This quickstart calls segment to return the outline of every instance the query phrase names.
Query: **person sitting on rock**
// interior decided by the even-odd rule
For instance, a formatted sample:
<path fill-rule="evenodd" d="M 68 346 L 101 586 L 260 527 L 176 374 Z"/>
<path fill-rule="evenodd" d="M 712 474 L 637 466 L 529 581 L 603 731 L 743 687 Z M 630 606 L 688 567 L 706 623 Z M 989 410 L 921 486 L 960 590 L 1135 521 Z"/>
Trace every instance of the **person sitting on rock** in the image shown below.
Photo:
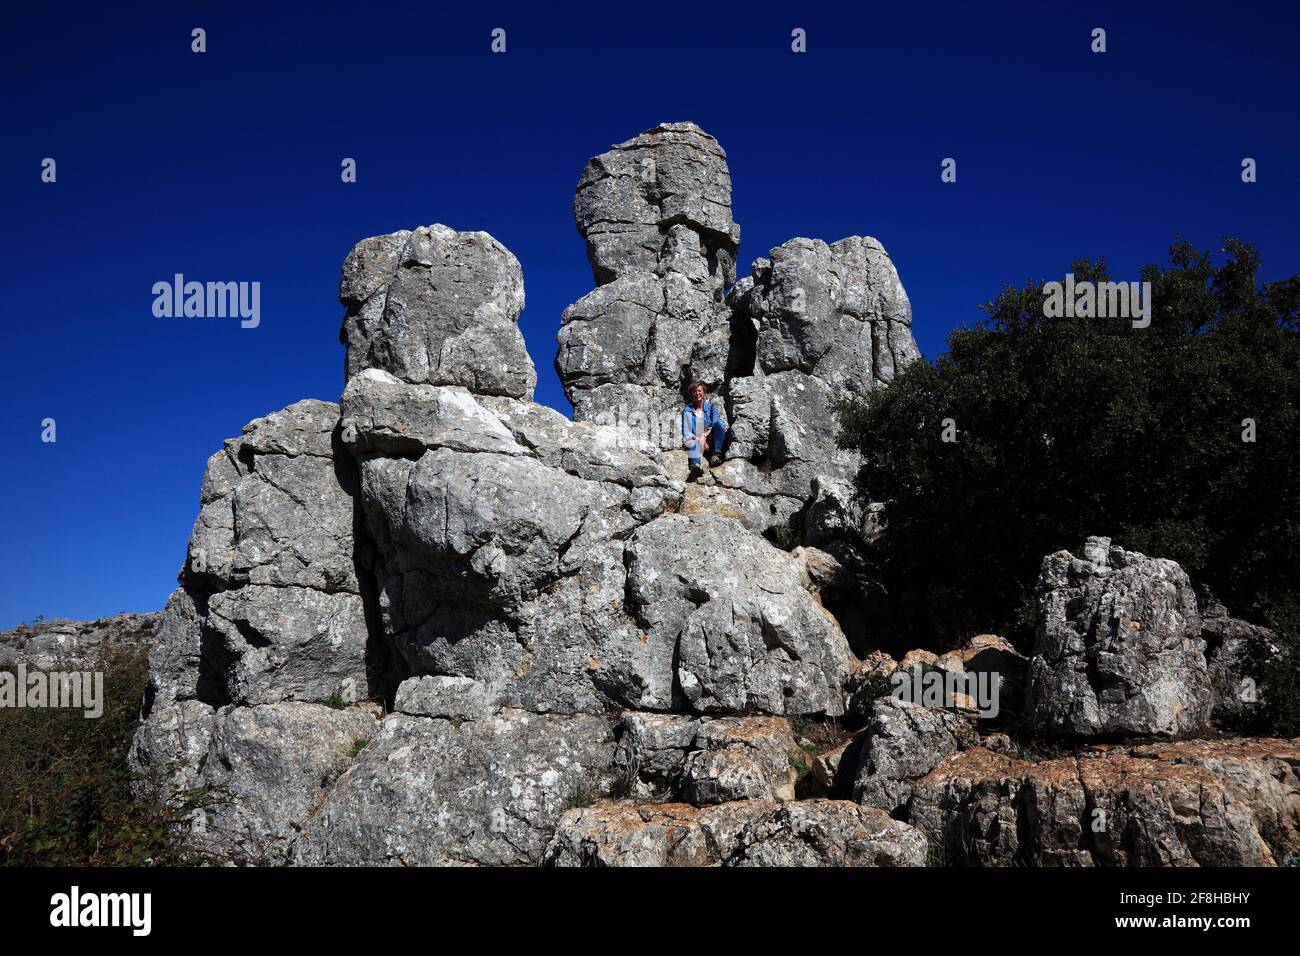
<path fill-rule="evenodd" d="M 709 454 L 709 464 L 715 467 L 721 463 L 721 453 L 726 436 L 726 426 L 716 405 L 705 401 L 705 388 L 702 382 L 694 381 L 686 388 L 690 402 L 682 410 L 682 430 L 683 444 L 687 451 L 691 468 L 691 477 L 695 477 L 702 473 L 701 460 L 707 447 Z"/>

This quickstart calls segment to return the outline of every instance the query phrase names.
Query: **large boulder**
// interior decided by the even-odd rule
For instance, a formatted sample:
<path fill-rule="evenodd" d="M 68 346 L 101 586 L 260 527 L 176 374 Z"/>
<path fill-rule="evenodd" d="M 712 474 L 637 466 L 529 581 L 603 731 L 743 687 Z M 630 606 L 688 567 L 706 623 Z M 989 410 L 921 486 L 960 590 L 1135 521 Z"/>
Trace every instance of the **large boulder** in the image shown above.
<path fill-rule="evenodd" d="M 387 718 L 305 824 L 292 852 L 295 863 L 314 865 L 512 865 L 539 863 L 552 829 L 566 809 L 592 801 L 608 784 L 614 747 L 613 731 L 603 717 L 542 715 L 506 709 L 493 717 L 463 723 L 442 719 L 396 715 Z"/>
<path fill-rule="evenodd" d="M 344 262 L 338 297 L 347 309 L 340 336 L 346 348 L 345 369 L 348 378 L 364 368 L 380 368 L 410 383 L 464 386 L 478 392 L 531 399 L 537 376 L 516 322 L 525 304 L 522 271 L 517 259 L 499 242 L 485 232 L 459 232 L 438 224 L 362 240 Z"/>
<path fill-rule="evenodd" d="M 1041 734 L 1081 737 L 1128 734 L 1178 735 L 1203 729 L 1209 722 L 1213 698 L 1196 595 L 1185 572 L 1177 563 L 1111 547 L 1109 538 L 1089 537 L 1082 558 L 1063 551 L 1045 557 L 1037 586 L 1039 624 L 1031 664 L 1027 708 L 1034 728 Z"/>
<path fill-rule="evenodd" d="M 644 628 L 648 644 L 666 650 L 657 657 L 671 669 L 655 675 L 658 707 L 674 705 L 674 680 L 686 706 L 701 712 L 760 710 L 771 714 L 844 713 L 843 687 L 856 662 L 836 621 L 807 590 L 800 571 L 787 554 L 743 530 L 735 521 L 711 515 L 665 515 L 643 526 L 630 538 L 627 551 L 627 598 L 629 609 Z"/>

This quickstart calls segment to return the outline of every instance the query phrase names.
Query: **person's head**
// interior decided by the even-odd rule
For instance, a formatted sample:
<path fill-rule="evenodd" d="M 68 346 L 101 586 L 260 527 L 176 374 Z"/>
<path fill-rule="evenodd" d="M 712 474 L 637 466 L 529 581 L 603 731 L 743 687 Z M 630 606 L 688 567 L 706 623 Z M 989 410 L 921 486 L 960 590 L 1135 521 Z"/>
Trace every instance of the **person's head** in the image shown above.
<path fill-rule="evenodd" d="M 690 402 L 695 404 L 702 403 L 705 397 L 705 385 L 701 382 L 697 380 L 691 382 L 687 388 L 687 395 Z"/>

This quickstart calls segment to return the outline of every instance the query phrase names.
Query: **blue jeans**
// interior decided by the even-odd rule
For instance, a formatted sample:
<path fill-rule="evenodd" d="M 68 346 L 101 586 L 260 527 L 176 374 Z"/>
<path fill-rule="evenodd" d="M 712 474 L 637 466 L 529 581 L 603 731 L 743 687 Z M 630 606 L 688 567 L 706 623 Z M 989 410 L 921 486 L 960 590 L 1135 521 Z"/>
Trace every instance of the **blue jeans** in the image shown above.
<path fill-rule="evenodd" d="M 725 425 L 719 420 L 712 428 L 708 437 L 709 455 L 713 456 L 721 453 L 727 433 Z M 701 460 L 701 452 L 698 446 L 698 441 L 692 436 L 687 446 L 689 462 L 693 465 Z"/>

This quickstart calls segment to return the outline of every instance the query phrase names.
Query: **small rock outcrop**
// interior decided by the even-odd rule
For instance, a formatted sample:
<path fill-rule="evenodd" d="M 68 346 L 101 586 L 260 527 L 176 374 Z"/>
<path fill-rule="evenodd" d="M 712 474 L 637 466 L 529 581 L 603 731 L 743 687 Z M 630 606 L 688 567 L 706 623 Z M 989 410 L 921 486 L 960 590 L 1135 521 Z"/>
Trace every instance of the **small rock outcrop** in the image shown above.
<path fill-rule="evenodd" d="M 161 616 L 158 612 L 139 614 L 124 613 L 87 622 L 64 619 L 40 619 L 0 634 L 0 667 L 23 664 L 32 669 L 51 670 L 115 656 L 121 653 L 143 653 L 154 645 Z"/>
<path fill-rule="evenodd" d="M 458 232 L 439 225 L 362 240 L 344 261 L 339 296 L 347 311 L 340 338 L 346 347 L 345 373 L 348 378 L 365 368 L 380 368 L 408 383 L 435 385 L 459 385 L 481 393 L 531 400 L 537 376 L 516 322 L 525 305 L 522 271 L 518 260 L 493 237 L 483 232 Z"/>

